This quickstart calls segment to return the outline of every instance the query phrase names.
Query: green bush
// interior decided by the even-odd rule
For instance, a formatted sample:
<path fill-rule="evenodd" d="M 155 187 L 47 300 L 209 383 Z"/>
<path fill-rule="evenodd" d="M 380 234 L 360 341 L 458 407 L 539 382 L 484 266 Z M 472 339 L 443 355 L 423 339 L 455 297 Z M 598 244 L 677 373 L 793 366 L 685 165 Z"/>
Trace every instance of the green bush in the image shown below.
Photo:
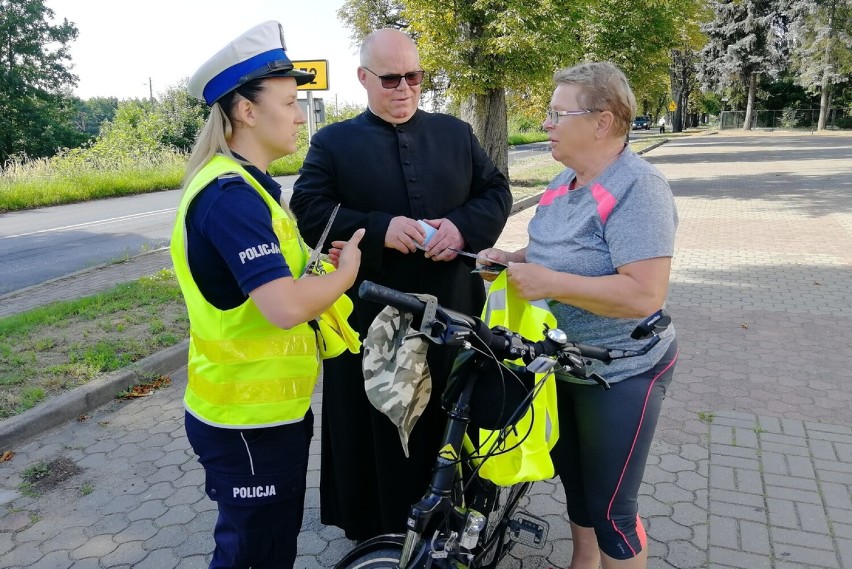
<path fill-rule="evenodd" d="M 133 100 L 120 102 L 112 119 L 103 123 L 96 139 L 82 147 L 63 150 L 50 158 L 34 160 L 11 160 L 0 172 L 0 213 L 51 205 L 57 205 L 180 187 L 184 175 L 188 152 L 206 118 L 207 107 L 187 95 L 184 85 L 169 90 L 160 102 Z M 539 122 L 519 115 L 511 117 L 509 127 L 509 144 L 513 145 L 548 140 Z M 308 150 L 307 129 L 303 128 L 300 134 L 297 153 L 272 162 L 267 171 L 274 176 L 297 175 Z M 364 106 L 349 104 L 338 105 L 328 104 L 326 108 L 327 124 L 354 118 L 364 110 Z"/>

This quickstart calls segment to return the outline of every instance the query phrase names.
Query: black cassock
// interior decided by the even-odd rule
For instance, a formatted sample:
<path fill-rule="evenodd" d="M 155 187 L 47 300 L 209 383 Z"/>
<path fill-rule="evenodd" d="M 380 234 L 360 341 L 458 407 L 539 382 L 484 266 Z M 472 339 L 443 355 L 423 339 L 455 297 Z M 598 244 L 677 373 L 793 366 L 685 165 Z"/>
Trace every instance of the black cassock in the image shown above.
<path fill-rule="evenodd" d="M 465 249 L 474 252 L 493 246 L 507 220 L 512 201 L 508 183 L 478 143 L 469 125 L 451 116 L 418 111 L 407 123 L 394 126 L 367 111 L 352 120 L 328 125 L 315 134 L 289 203 L 306 243 L 314 247 L 336 203 L 342 204 L 325 245 L 325 251 L 333 240 L 348 240 L 359 227 L 367 228 L 361 244 L 362 262 L 358 279 L 348 294 L 356 306 L 350 321 L 363 337 L 382 306 L 357 299 L 357 288 L 363 280 L 370 280 L 401 291 L 434 294 L 441 305 L 478 317 L 484 302 L 484 287 L 480 276 L 470 273 L 473 262 L 460 256 L 449 262 L 431 261 L 419 251 L 407 255 L 384 247 L 384 238 L 391 219 L 400 215 L 415 219 L 448 218 L 458 227 L 465 241 Z M 403 532 L 409 506 L 425 493 L 446 419 L 439 402 L 456 349 L 431 346 L 428 357 L 433 383 L 431 402 L 414 427 L 409 442 L 410 458 L 405 458 L 396 427 L 369 403 L 365 395 L 360 356 L 348 353 L 324 363 L 322 412 L 321 523 L 341 527 L 350 539 L 364 539 L 386 532 Z"/>

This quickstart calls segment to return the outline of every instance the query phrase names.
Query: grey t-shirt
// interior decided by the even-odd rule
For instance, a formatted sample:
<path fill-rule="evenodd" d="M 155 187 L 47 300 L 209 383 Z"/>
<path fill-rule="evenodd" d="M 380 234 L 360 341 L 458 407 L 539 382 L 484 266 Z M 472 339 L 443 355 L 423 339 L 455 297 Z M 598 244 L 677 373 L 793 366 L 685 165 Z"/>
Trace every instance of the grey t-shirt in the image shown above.
<path fill-rule="evenodd" d="M 558 175 L 548 186 L 529 225 L 529 244 L 526 251 L 526 262 L 542 265 L 557 271 L 586 276 L 601 276 L 615 274 L 618 267 L 636 261 L 673 255 L 675 234 L 678 218 L 670 187 L 660 172 L 626 147 L 617 160 L 589 184 L 569 190 L 569 186 L 575 175 L 573 170 L 567 169 Z M 549 305 L 560 327 L 572 341 L 619 349 L 639 349 L 644 342 L 631 339 L 630 335 L 639 320 L 603 317 L 573 306 L 550 300 Z M 596 361 L 589 368 L 614 383 L 651 368 L 663 355 L 674 337 L 674 326 L 662 332 L 659 344 L 646 355 L 613 361 L 609 366 Z M 561 379 L 580 381 L 570 377 L 559 375 Z"/>

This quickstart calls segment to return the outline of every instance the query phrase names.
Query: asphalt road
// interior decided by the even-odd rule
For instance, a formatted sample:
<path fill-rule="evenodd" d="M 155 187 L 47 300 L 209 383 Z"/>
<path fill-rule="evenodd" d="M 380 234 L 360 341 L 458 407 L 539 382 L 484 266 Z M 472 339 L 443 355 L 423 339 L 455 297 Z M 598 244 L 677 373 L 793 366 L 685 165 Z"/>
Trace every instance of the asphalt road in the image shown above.
<path fill-rule="evenodd" d="M 8 293 L 80 270 L 112 262 L 147 251 L 168 246 L 176 209 L 180 198 L 180 189 L 154 193 L 8 213 L 0 215 L 0 295 Z M 510 149 L 510 163 L 519 158 L 549 151 L 547 142 L 516 146 Z M 283 185 L 287 197 L 297 176 L 275 178 Z"/>
<path fill-rule="evenodd" d="M 16 212 L 0 215 L 0 294 L 4 294 L 87 268 L 108 263 L 148 251 L 168 246 L 176 209 L 180 198 L 180 189 L 153 193 Z M 287 189 L 291 189 L 296 176 L 276 178 Z"/>

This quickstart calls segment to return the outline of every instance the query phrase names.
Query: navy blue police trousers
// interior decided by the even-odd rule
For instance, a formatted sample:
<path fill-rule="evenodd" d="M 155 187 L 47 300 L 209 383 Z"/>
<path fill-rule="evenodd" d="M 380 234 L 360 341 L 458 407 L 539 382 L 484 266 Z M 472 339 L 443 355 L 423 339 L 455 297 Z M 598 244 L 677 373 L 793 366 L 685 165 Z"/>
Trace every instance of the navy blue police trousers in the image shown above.
<path fill-rule="evenodd" d="M 309 447 L 313 432 L 313 415 L 310 409 L 302 421 L 280 426 L 262 428 L 230 429 L 208 425 L 187 412 L 185 416 L 185 426 L 188 439 L 206 473 L 205 490 L 209 498 L 218 504 L 218 517 L 214 530 L 215 549 L 209 569 L 277 569 L 294 567 L 297 540 L 302 524 Z"/>

